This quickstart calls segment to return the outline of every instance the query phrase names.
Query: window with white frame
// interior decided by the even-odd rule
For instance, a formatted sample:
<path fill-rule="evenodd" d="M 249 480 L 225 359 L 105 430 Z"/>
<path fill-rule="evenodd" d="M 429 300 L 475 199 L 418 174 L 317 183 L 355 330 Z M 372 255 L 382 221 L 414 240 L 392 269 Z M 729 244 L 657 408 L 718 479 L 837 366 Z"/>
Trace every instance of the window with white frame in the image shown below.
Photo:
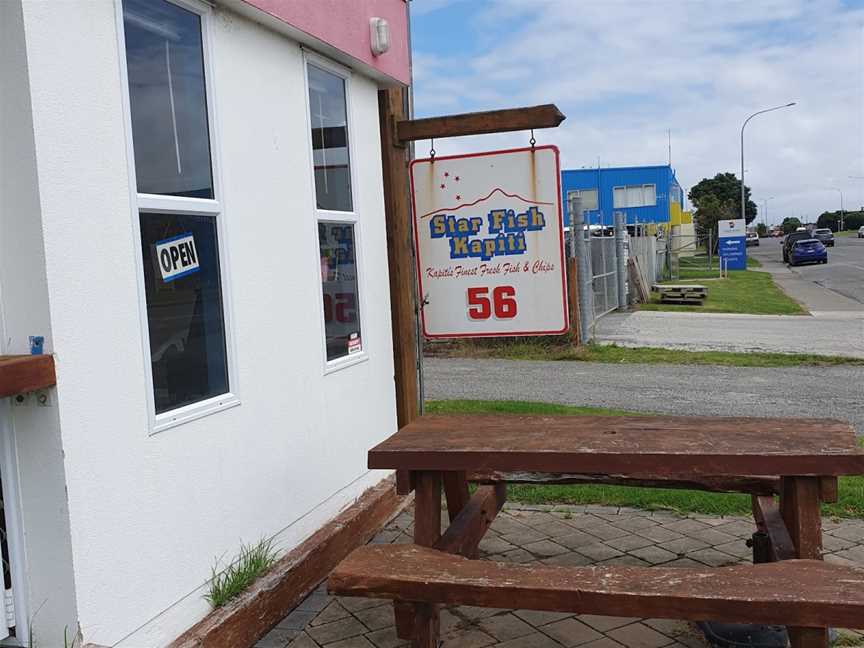
<path fill-rule="evenodd" d="M 583 189 L 581 190 L 572 190 L 568 191 L 568 204 L 570 196 L 581 198 L 581 206 L 584 211 L 593 210 L 598 210 L 598 193 L 597 189 Z"/>
<path fill-rule="evenodd" d="M 334 68 L 308 60 L 307 65 L 308 99 L 315 195 L 315 215 L 317 220 L 325 336 L 325 355 L 328 363 L 360 354 L 364 351 L 360 313 L 357 238 L 358 221 L 352 191 L 351 157 L 347 105 L 347 77 Z"/>
<path fill-rule="evenodd" d="M 613 187 L 613 208 L 640 207 L 656 205 L 656 188 L 654 184 L 645 184 L 641 185 L 632 185 Z"/>
<path fill-rule="evenodd" d="M 165 0 L 123 0 L 123 19 L 132 143 L 137 194 L 137 204 L 155 416 L 200 403 L 229 393 L 229 362 L 223 299 L 219 241 L 221 206 L 213 172 L 202 15 L 187 8 L 195 5 L 184 2 L 182 6 Z"/>

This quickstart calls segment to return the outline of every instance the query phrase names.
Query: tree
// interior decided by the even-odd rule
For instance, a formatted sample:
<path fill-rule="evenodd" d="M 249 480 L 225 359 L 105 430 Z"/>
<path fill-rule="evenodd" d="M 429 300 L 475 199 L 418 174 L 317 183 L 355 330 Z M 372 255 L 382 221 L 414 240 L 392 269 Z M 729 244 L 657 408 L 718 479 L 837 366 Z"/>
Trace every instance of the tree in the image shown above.
<path fill-rule="evenodd" d="M 763 237 L 767 236 L 768 228 L 766 224 L 764 223 L 758 223 L 756 227 L 756 230 L 759 237 Z"/>
<path fill-rule="evenodd" d="M 700 199 L 699 205 L 694 216 L 694 223 L 699 245 L 709 240 L 713 241 L 713 246 L 716 250 L 718 237 L 717 232 L 717 223 L 721 220 L 725 220 L 737 218 L 736 211 L 736 205 L 734 201 L 724 200 L 712 194 L 704 194 Z"/>
<path fill-rule="evenodd" d="M 706 196 L 712 196 L 722 203 L 730 203 L 736 206 L 735 215 L 725 216 L 729 218 L 740 218 L 740 204 L 741 182 L 732 172 L 717 173 L 712 179 L 705 178 L 691 188 L 687 196 L 698 211 Z M 757 206 L 750 198 L 750 188 L 745 185 L 745 215 L 747 224 L 751 223 L 757 215 Z"/>
<path fill-rule="evenodd" d="M 842 213 L 844 225 L 847 230 L 856 231 L 859 227 L 864 226 L 864 209 L 858 211 L 846 212 Z M 817 227 L 822 228 L 829 228 L 833 231 L 837 231 L 841 217 L 840 211 L 833 211 L 831 212 L 823 212 L 818 218 L 817 223 Z"/>
<path fill-rule="evenodd" d="M 801 221 L 796 217 L 785 217 L 781 225 L 782 230 L 783 234 L 788 234 L 795 231 L 797 228 L 802 226 Z"/>

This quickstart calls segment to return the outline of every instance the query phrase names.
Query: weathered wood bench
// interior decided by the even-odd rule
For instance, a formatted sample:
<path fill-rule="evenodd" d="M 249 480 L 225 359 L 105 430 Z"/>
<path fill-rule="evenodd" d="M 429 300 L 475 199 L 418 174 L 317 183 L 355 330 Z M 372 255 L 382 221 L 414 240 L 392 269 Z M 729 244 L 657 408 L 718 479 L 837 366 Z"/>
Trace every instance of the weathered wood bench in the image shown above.
<path fill-rule="evenodd" d="M 713 568 L 636 567 L 618 566 L 566 567 L 515 564 L 475 560 L 416 545 L 372 545 L 356 549 L 329 577 L 328 588 L 332 594 L 387 599 L 417 603 L 509 608 L 516 602 L 522 609 L 635 617 L 793 625 L 806 628 L 864 628 L 864 569 L 827 563 L 817 560 L 792 560 L 763 564 Z"/>
<path fill-rule="evenodd" d="M 864 474 L 864 451 L 856 446 L 852 427 L 840 421 L 727 417 L 564 417 L 481 415 L 475 416 L 422 416 L 370 451 L 368 468 L 396 469 L 399 493 L 415 492 L 414 543 L 425 550 L 412 550 L 411 561 L 434 560 L 436 566 L 422 582 L 436 585 L 435 569 L 447 567 L 441 574 L 481 578 L 459 595 L 483 583 L 496 607 L 528 606 L 524 597 L 534 585 L 504 564 L 492 572 L 470 572 L 462 558 L 475 558 L 480 541 L 505 501 L 507 482 L 574 483 L 593 482 L 747 492 L 752 495 L 754 519 L 761 533 L 760 559 L 786 563 L 719 571 L 715 569 L 677 570 L 663 579 L 664 571 L 606 568 L 604 573 L 630 584 L 628 596 L 646 606 L 654 599 L 650 585 L 656 577 L 666 587 L 682 587 L 682 597 L 662 614 L 653 609 L 645 615 L 708 620 L 699 595 L 686 614 L 680 609 L 709 572 L 718 610 L 725 595 L 730 616 L 712 612 L 714 620 L 751 621 L 755 612 L 740 613 L 748 601 L 774 601 L 783 618 L 773 622 L 789 624 L 791 648 L 827 648 L 827 625 L 860 625 L 862 608 L 858 599 L 841 597 L 844 584 L 861 585 L 861 572 L 831 565 L 812 565 L 822 557 L 820 502 L 837 500 L 837 476 Z M 438 635 L 438 604 L 461 601 L 436 596 L 430 601 L 394 588 L 395 562 L 379 561 L 380 595 L 394 599 L 398 637 L 411 640 L 413 648 L 435 648 Z M 562 600 L 574 600 L 577 580 L 591 575 L 530 565 L 519 570 L 537 570 L 550 578 L 549 591 L 563 587 Z M 596 614 L 639 615 L 600 591 L 589 590 Z M 447 500 L 450 526 L 441 534 L 442 487 Z M 764 577 L 769 579 L 756 597 L 746 589 Z M 340 568 L 331 586 L 338 592 L 347 593 L 337 575 L 350 573 Z M 468 481 L 483 484 L 469 497 Z M 829 606 L 837 616 L 818 616 Z M 807 605 L 812 616 L 798 616 Z M 409 564 L 408 572 L 423 573 Z"/>

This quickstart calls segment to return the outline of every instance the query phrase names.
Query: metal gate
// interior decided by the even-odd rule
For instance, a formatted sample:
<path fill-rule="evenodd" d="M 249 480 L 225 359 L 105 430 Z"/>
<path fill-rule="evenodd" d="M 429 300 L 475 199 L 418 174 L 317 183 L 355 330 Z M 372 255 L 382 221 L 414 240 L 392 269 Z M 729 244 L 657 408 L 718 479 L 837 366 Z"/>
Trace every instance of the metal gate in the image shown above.
<path fill-rule="evenodd" d="M 614 229 L 610 228 L 604 228 L 591 231 L 589 238 L 590 245 L 586 246 L 589 252 L 589 257 L 592 279 L 592 292 L 593 310 L 594 320 L 618 308 L 618 286 L 616 268 L 616 259 Z"/>
<path fill-rule="evenodd" d="M 700 270 L 700 276 L 704 276 L 705 272 L 717 271 L 719 277 L 719 268 L 714 250 L 714 241 L 713 232 L 709 231 L 706 239 L 700 240 L 696 234 L 673 234 L 669 237 L 667 258 L 668 262 L 667 277 L 672 280 L 687 279 L 687 270 Z"/>

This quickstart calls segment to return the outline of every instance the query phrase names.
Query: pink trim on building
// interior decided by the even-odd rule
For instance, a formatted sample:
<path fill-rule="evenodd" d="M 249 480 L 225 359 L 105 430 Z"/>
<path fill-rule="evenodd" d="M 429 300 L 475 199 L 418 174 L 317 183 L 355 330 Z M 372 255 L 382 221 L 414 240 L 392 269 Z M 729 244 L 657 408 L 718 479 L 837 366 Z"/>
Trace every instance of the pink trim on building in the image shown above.
<path fill-rule="evenodd" d="M 406 85 L 410 83 L 407 8 L 407 0 L 243 0 L 248 4 L 289 25 L 337 49 L 388 76 Z M 389 51 L 377 57 L 372 54 L 369 20 L 373 17 L 385 18 L 390 23 L 391 37 L 391 46 Z"/>

